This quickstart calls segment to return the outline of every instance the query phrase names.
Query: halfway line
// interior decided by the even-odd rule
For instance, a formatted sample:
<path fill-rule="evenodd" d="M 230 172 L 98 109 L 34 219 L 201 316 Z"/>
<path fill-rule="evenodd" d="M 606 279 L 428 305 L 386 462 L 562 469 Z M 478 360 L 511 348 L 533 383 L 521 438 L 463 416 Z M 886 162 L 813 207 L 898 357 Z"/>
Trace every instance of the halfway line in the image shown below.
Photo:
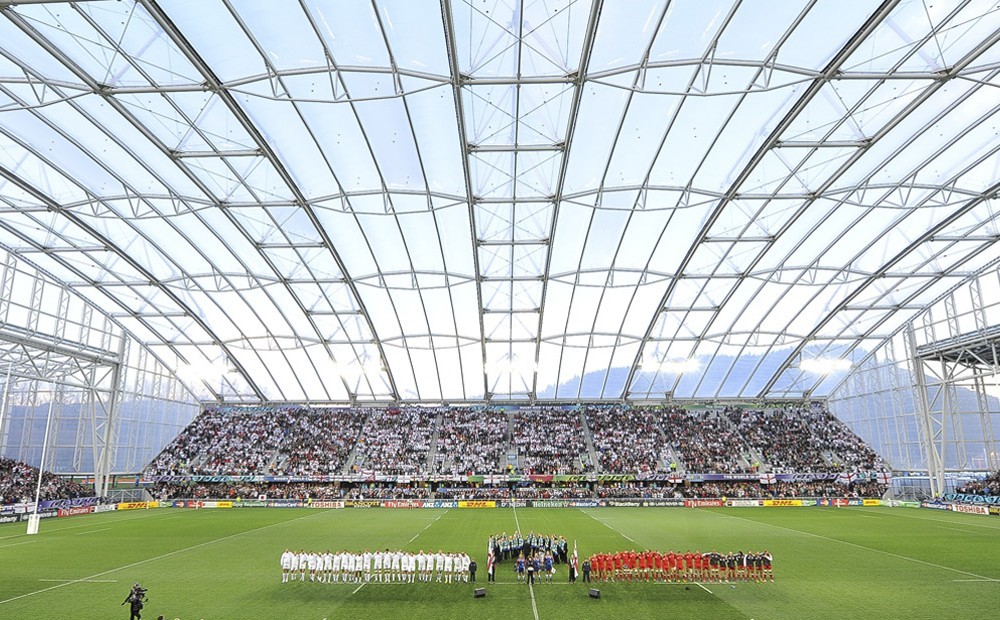
<path fill-rule="evenodd" d="M 357 593 L 359 591 L 366 585 L 367 585 L 367 581 L 366 583 L 363 583 L 357 587 L 353 592 L 352 590 L 352 595 Z"/>
<path fill-rule="evenodd" d="M 539 620 L 539 616 L 537 608 L 535 597 L 533 590 L 533 584 L 528 584 L 532 608 L 533 614 L 535 620 Z M 516 527 L 519 533 L 521 529 L 517 515 L 515 503 L 516 502 L 512 502 L 511 504 L 515 520 Z"/>
<path fill-rule="evenodd" d="M 710 594 L 713 594 L 711 590 L 710 590 L 699 582 L 695 582 L 699 587 Z"/>

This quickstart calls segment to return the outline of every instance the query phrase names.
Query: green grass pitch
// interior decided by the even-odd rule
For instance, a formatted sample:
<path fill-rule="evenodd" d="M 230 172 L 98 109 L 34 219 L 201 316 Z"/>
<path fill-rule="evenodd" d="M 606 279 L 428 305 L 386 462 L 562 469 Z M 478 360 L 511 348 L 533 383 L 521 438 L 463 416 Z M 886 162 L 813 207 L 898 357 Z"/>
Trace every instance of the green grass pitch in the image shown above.
<path fill-rule="evenodd" d="M 538 618 L 795 618 L 960 618 L 994 617 L 1000 594 L 1000 519 L 904 508 L 780 508 L 738 509 L 605 508 L 601 509 L 392 510 L 378 509 L 312 510 L 308 509 L 152 510 L 113 513 L 43 521 L 39 536 L 25 536 L 25 523 L 0 525 L 0 617 L 9 620 L 49 618 L 97 619 L 128 618 L 128 608 L 118 606 L 135 580 L 150 588 L 144 618 L 219 619 L 291 619 L 535 618 L 531 594 L 525 586 L 501 583 L 488 586 L 488 597 L 474 600 L 470 584 L 357 585 L 280 582 L 279 553 L 287 546 L 319 549 L 395 547 L 467 551 L 480 563 L 479 585 L 485 586 L 485 545 L 490 532 L 521 530 L 559 533 L 578 541 L 580 554 L 631 548 L 731 550 L 768 548 L 774 555 L 777 583 L 692 586 L 653 584 L 592 584 L 603 592 L 600 600 L 587 598 L 587 584 L 568 584 L 564 567 L 556 574 L 558 584 L 533 587 Z M 509 564 L 499 566 L 498 582 L 515 582 Z"/>

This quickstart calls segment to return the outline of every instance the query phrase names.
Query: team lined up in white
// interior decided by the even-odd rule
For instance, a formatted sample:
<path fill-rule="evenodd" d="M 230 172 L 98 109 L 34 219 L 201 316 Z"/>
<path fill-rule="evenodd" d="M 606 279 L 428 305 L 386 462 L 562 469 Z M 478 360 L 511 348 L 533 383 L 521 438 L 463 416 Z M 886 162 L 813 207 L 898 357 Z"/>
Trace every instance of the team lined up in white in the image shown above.
<path fill-rule="evenodd" d="M 450 553 L 440 550 L 436 553 L 421 550 L 417 553 L 395 550 L 353 552 L 345 550 L 335 553 L 328 550 L 323 553 L 301 550 L 297 553 L 287 549 L 281 554 L 282 584 L 297 580 L 324 583 L 405 583 L 426 582 L 465 583 L 469 581 L 471 558 L 465 553 Z"/>

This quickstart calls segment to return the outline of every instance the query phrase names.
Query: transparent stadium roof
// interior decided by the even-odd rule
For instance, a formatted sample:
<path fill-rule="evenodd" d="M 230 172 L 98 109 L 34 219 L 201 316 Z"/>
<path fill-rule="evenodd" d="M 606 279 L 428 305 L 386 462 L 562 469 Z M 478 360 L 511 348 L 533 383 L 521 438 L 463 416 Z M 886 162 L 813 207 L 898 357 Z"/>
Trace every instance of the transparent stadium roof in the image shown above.
<path fill-rule="evenodd" d="M 105 0 L 69 2 L 0 0 L 0 244 L 95 303 L 207 397 L 249 401 L 612 399 L 823 396 L 852 364 L 939 295 L 997 259 L 1000 159 L 1000 12 L 997 1 L 729 0 L 375 0 L 369 1 Z"/>

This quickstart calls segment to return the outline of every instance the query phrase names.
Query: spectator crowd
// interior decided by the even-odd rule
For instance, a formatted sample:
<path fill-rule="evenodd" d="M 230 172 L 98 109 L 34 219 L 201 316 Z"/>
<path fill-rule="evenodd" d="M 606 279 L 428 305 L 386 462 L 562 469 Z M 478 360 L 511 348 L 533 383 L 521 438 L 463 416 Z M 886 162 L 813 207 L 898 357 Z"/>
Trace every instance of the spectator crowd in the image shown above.
<path fill-rule="evenodd" d="M 600 470 L 609 473 L 645 473 L 655 471 L 658 465 L 663 440 L 654 410 L 639 408 L 625 408 L 617 407 L 588 407 L 584 409 L 587 426 L 590 431 Z"/>
<path fill-rule="evenodd" d="M 762 497 L 806 494 L 835 495 L 846 491 L 835 483 L 781 483 L 763 486 L 754 482 L 666 484 L 662 482 L 608 487 L 591 482 L 574 486 L 545 483 L 507 486 L 460 486 L 411 484 L 407 477 L 442 476 L 454 481 L 475 474 L 606 474 L 697 473 L 825 473 L 886 471 L 889 467 L 868 445 L 822 407 L 694 409 L 619 405 L 589 405 L 575 409 L 535 407 L 512 410 L 460 407 L 220 407 L 206 409 L 148 465 L 145 476 L 319 476 L 356 474 L 368 483 L 349 482 L 197 484 L 189 481 L 153 486 L 156 498 L 255 497 L 306 499 L 418 499 L 422 498 L 529 499 L 609 498 L 639 492 L 641 497 Z M 0 462 L 0 498 L 5 504 L 33 497 L 37 469 L 4 458 Z M 65 498 L 92 494 L 88 488 L 46 473 L 42 487 L 43 498 Z M 999 473 L 967 485 L 962 492 L 1000 491 Z M 880 495 L 879 486 L 863 480 L 850 485 L 849 491 L 867 496 Z M 398 476 L 397 484 L 388 483 L 381 476 Z"/>
<path fill-rule="evenodd" d="M 996 471 L 979 480 L 969 482 L 962 486 L 956 489 L 957 493 L 988 496 L 993 495 L 1000 495 L 1000 471 Z"/>
<path fill-rule="evenodd" d="M 581 418 L 579 412 L 559 409 L 530 409 L 515 411 L 513 418 L 513 444 L 516 449 L 523 470 L 530 473 L 578 473 L 585 470 L 580 456 L 587 451 Z"/>
<path fill-rule="evenodd" d="M 6 458 L 0 458 L 0 505 L 33 502 L 35 497 L 38 481 L 39 469 L 25 463 Z M 45 500 L 64 499 L 82 497 L 90 497 L 94 495 L 94 488 L 62 478 L 48 472 L 43 472 L 40 499 Z"/>
<path fill-rule="evenodd" d="M 504 412 L 490 409 L 477 410 L 464 408 L 447 409 L 442 413 L 438 434 L 434 472 L 439 473 L 464 474 L 502 471 L 506 463 L 506 447 L 509 439 L 508 426 L 508 418 Z"/>
<path fill-rule="evenodd" d="M 355 469 L 360 472 L 377 472 L 390 475 L 417 474 L 426 471 L 427 459 L 434 427 L 438 411 L 415 408 L 370 409 L 356 448 Z"/>

